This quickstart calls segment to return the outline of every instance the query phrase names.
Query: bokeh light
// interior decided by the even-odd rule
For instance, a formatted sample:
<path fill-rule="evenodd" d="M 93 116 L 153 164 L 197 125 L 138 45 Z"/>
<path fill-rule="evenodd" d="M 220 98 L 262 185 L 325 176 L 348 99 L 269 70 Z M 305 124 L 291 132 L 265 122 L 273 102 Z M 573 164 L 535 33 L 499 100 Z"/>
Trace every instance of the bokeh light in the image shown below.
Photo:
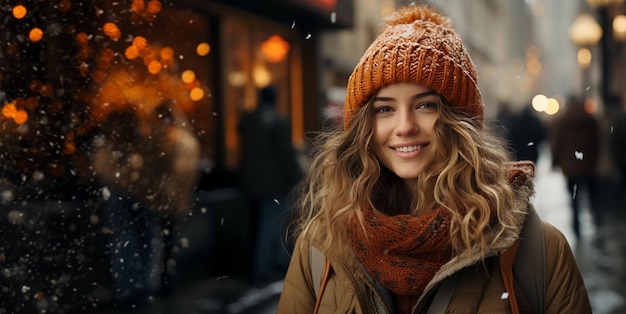
<path fill-rule="evenodd" d="M 141 36 L 137 36 L 133 39 L 132 44 L 132 45 L 137 47 L 140 50 L 147 47 L 148 43 L 147 39 L 145 37 Z"/>
<path fill-rule="evenodd" d="M 162 5 L 160 1 L 154 0 L 152 0 L 148 3 L 147 8 L 148 13 L 152 14 L 156 14 L 159 12 L 160 12 Z"/>
<path fill-rule="evenodd" d="M 195 81 L 196 76 L 194 71 L 190 70 L 185 70 L 181 75 L 181 79 L 184 83 L 189 84 Z"/>
<path fill-rule="evenodd" d="M 161 58 L 166 59 L 172 59 L 173 57 L 174 52 L 172 48 L 165 46 L 167 47 L 163 47 L 160 51 Z"/>
<path fill-rule="evenodd" d="M 104 24 L 103 28 L 103 32 L 110 38 L 115 41 L 119 40 L 121 36 L 121 32 L 115 23 L 109 22 Z"/>
<path fill-rule="evenodd" d="M 13 16 L 17 19 L 21 19 L 25 17 L 27 13 L 27 11 L 26 7 L 20 4 L 15 6 L 12 11 Z"/>
<path fill-rule="evenodd" d="M 156 60 L 152 60 L 148 65 L 148 69 L 149 73 L 154 74 L 156 74 L 160 72 L 162 68 L 162 63 Z"/>
<path fill-rule="evenodd" d="M 145 4 L 144 0 L 133 0 L 133 1 L 131 5 L 131 10 L 137 13 L 143 11 L 144 7 L 145 9 Z"/>
<path fill-rule="evenodd" d="M 211 49 L 209 44 L 205 42 L 198 44 L 196 48 L 196 53 L 200 56 L 204 56 L 208 55 Z"/>
<path fill-rule="evenodd" d="M 553 115 L 557 113 L 559 111 L 560 107 L 560 105 L 557 99 L 553 98 L 548 98 L 548 100 L 547 105 L 545 109 L 545 113 L 549 115 Z"/>
<path fill-rule="evenodd" d="M 189 95 L 190 99 L 194 101 L 197 101 L 201 100 L 204 96 L 204 91 L 201 89 L 203 88 L 196 87 L 191 90 Z"/>
<path fill-rule="evenodd" d="M 127 48 L 125 51 L 125 57 L 130 60 L 136 59 L 139 55 L 139 50 L 136 46 L 132 45 L 128 47 Z"/>
<path fill-rule="evenodd" d="M 14 117 L 17 111 L 17 109 L 14 103 L 7 103 L 7 104 L 3 106 L 1 112 L 4 117 L 10 119 Z"/>
<path fill-rule="evenodd" d="M 290 49 L 290 44 L 286 41 L 279 35 L 271 35 L 268 39 L 261 43 L 261 50 L 268 62 L 275 63 L 279 62 L 285 59 L 286 56 Z"/>
<path fill-rule="evenodd" d="M 25 123 L 28 119 L 28 114 L 26 111 L 22 110 L 18 110 L 13 117 L 14 122 L 19 125 L 21 125 Z"/>
<path fill-rule="evenodd" d="M 33 42 L 35 43 L 40 41 L 41 40 L 43 36 L 43 32 L 40 28 L 36 27 L 32 29 L 31 30 L 29 33 L 29 39 Z"/>
<path fill-rule="evenodd" d="M 597 111 L 598 107 L 598 106 L 597 102 L 593 99 L 589 98 L 590 99 L 586 99 L 584 103 L 584 108 L 585 112 L 589 114 L 593 114 Z"/>
<path fill-rule="evenodd" d="M 532 100 L 532 106 L 536 111 L 541 112 L 545 111 L 548 106 L 548 99 L 545 95 L 539 94 L 535 96 L 534 96 Z"/>

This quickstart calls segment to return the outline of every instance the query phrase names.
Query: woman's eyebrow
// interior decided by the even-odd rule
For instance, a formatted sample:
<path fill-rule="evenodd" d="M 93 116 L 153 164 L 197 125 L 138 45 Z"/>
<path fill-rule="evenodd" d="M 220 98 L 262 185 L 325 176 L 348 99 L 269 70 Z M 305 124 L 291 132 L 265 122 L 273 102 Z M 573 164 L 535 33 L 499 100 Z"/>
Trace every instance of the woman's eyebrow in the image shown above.
<path fill-rule="evenodd" d="M 418 99 L 426 97 L 433 95 L 437 95 L 437 92 L 432 90 L 429 90 L 415 95 L 411 98 L 414 99 Z M 374 101 L 392 101 L 396 98 L 390 97 L 384 97 L 376 96 L 374 99 Z"/>

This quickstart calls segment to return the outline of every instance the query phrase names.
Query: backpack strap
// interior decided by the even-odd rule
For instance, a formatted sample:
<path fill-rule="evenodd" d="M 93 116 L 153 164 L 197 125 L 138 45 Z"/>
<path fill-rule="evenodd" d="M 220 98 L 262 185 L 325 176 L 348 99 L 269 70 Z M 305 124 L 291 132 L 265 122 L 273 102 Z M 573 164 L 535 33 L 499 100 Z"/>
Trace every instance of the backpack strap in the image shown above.
<path fill-rule="evenodd" d="M 435 314 L 444 313 L 447 308 L 449 304 L 457 284 L 458 278 L 461 274 L 458 271 L 443 280 L 434 297 L 428 310 L 427 314 Z"/>
<path fill-rule="evenodd" d="M 525 225 L 520 234 L 521 240 L 515 261 L 513 265 L 513 273 L 517 279 L 528 300 L 530 313 L 543 313 L 544 311 L 546 288 L 546 252 L 544 232 L 542 221 L 534 208 L 529 207 L 529 213 L 526 219 Z"/>
<path fill-rule="evenodd" d="M 506 290 L 508 294 L 507 298 L 508 298 L 511 308 L 512 314 L 518 314 L 520 313 L 516 295 L 514 287 L 514 283 L 513 266 L 520 243 L 520 240 L 516 240 L 512 246 L 502 253 L 499 257 L 500 270 Z"/>
<path fill-rule="evenodd" d="M 311 245 L 310 246 L 309 259 L 313 282 L 314 282 L 314 287 L 316 299 L 315 307 L 313 313 L 316 314 L 318 313 L 321 302 L 321 297 L 323 293 L 330 274 L 330 267 L 331 269 L 330 261 L 324 257 L 324 255 L 318 249 Z"/>
<path fill-rule="evenodd" d="M 516 278 L 527 299 L 530 313 L 544 313 L 544 308 L 546 285 L 545 272 L 546 264 L 545 243 L 543 227 L 542 223 L 534 208 L 530 207 L 524 226 L 520 234 L 520 238 L 508 249 L 500 255 L 499 260 L 502 277 L 506 288 L 513 313 L 519 313 L 519 309 L 513 283 Z"/>

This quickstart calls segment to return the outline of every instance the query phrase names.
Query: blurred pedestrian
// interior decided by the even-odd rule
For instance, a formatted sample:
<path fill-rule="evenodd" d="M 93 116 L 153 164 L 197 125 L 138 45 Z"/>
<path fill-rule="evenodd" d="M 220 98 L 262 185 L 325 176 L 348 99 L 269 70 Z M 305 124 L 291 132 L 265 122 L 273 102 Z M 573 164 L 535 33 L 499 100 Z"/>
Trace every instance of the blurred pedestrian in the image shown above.
<path fill-rule="evenodd" d="M 496 135 L 503 139 L 507 139 L 508 135 L 508 131 L 507 127 L 510 123 L 509 120 L 511 120 L 515 113 L 511 105 L 508 101 L 500 101 L 498 104 L 498 111 L 492 128 L 495 135 Z"/>
<path fill-rule="evenodd" d="M 260 89 L 258 106 L 254 111 L 244 114 L 238 126 L 242 144 L 239 171 L 242 190 L 249 198 L 255 220 L 256 238 L 253 271 L 256 279 L 267 280 L 283 278 L 288 263 L 291 245 L 283 241 L 286 225 L 289 221 L 288 213 L 289 201 L 288 197 L 291 190 L 301 178 L 302 174 L 291 138 L 291 129 L 289 121 L 278 113 L 275 108 L 278 100 L 277 90 L 273 85 Z"/>
<path fill-rule="evenodd" d="M 483 102 L 478 86 L 476 68 L 449 20 L 426 5 L 413 4 L 402 8 L 385 18 L 381 33 L 368 48 L 349 77 L 342 129 L 322 134 L 304 184 L 298 208 L 300 212 L 295 246 L 278 305 L 277 313 L 565 313 L 591 313 L 590 303 L 578 266 L 564 235 L 551 225 L 541 223 L 530 202 L 534 165 L 530 162 L 510 162 L 504 143 L 483 124 Z M 528 272 L 514 273 L 507 263 L 511 252 L 528 244 L 531 238 L 519 234 L 532 222 L 538 227 L 532 235 L 546 238 L 527 254 L 516 255 L 539 258 L 539 263 L 525 263 Z M 539 280 L 544 288 L 534 286 L 522 294 L 513 284 L 526 281 L 544 261 L 546 273 Z M 319 254 L 325 258 L 320 263 L 315 263 Z M 545 303 L 530 301 L 537 296 Z M 541 254 L 541 245 L 545 245 L 545 256 Z"/>
<path fill-rule="evenodd" d="M 621 209 L 623 207 L 619 200 L 622 196 L 624 189 L 619 187 L 622 175 L 621 172 L 614 159 L 615 157 L 612 153 L 613 148 L 611 142 L 614 138 L 615 127 L 613 123 L 615 119 L 619 119 L 617 112 L 611 112 L 606 110 L 595 116 L 598 123 L 598 154 L 597 167 L 595 173 L 595 179 L 596 199 L 594 203 L 596 210 L 602 213 L 603 222 L 606 222 L 608 216 L 613 208 L 617 208 Z M 604 233 L 608 231 L 604 229 L 606 223 L 595 233 L 596 239 L 596 245 L 604 246 Z M 623 141 L 619 146 L 623 146 Z"/>
<path fill-rule="evenodd" d="M 538 118 L 529 104 L 523 107 L 521 111 L 512 113 L 503 122 L 505 130 L 506 138 L 512 150 L 514 160 L 528 160 L 537 163 L 539 155 L 539 147 L 548 137 L 547 130 L 542 121 Z"/>
<path fill-rule="evenodd" d="M 551 130 L 551 142 L 552 164 L 554 168 L 560 168 L 566 179 L 568 191 L 571 195 L 572 225 L 575 236 L 579 239 L 581 235 L 580 212 L 586 198 L 595 226 L 601 226 L 602 212 L 597 204 L 596 175 L 597 163 L 599 156 L 599 125 L 595 117 L 585 111 L 584 101 L 576 96 L 570 96 L 562 114 L 554 120 Z"/>
<path fill-rule="evenodd" d="M 626 191 L 626 109 L 621 107 L 617 110 L 608 118 L 610 124 L 609 135 L 609 150 L 612 161 L 617 171 L 616 177 L 616 187 L 614 188 L 616 195 L 614 195 L 615 209 L 622 210 L 626 204 L 626 195 L 622 192 Z"/>
<path fill-rule="evenodd" d="M 622 111 L 613 116 L 612 121 L 612 132 L 610 144 L 610 149 L 613 160 L 620 173 L 620 176 L 623 182 L 626 178 L 626 111 Z"/>
<path fill-rule="evenodd" d="M 103 222 L 110 236 L 110 258 L 116 302 L 123 306 L 137 306 L 148 302 L 150 297 L 169 292 L 170 284 L 169 274 L 177 222 L 189 212 L 198 175 L 199 142 L 190 131 L 188 121 L 173 103 L 167 101 L 141 113 L 132 105 L 111 112 L 100 127 L 100 134 L 94 141 L 93 170 L 104 185 L 102 195 L 104 199 Z"/>

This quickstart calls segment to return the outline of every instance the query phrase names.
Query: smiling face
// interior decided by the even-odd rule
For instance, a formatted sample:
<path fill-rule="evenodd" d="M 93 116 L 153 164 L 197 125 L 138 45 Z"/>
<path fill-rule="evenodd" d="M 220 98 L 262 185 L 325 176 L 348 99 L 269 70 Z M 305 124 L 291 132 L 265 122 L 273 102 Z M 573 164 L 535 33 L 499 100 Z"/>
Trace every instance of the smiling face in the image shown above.
<path fill-rule="evenodd" d="M 371 104 L 374 114 L 374 135 L 372 141 L 372 148 L 379 161 L 386 167 L 408 183 L 415 181 L 419 175 L 423 173 L 427 165 L 433 161 L 436 155 L 437 145 L 434 141 L 434 126 L 439 116 L 439 95 L 435 92 L 417 84 L 409 83 L 398 83 L 380 89 Z"/>

